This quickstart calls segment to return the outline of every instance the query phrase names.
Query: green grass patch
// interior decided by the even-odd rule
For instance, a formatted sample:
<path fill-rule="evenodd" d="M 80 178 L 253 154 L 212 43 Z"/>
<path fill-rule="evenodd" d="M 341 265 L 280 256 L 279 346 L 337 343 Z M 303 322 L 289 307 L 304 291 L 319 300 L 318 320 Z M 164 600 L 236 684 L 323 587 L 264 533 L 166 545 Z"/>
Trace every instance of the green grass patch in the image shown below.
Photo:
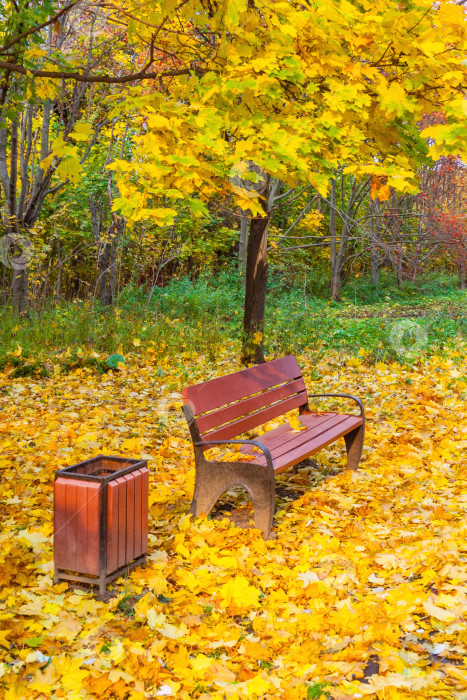
<path fill-rule="evenodd" d="M 329 685 L 329 684 L 325 682 L 319 682 L 308 685 L 306 698 L 309 700 L 318 700 L 323 697 L 330 697 L 324 692 Z"/>
<path fill-rule="evenodd" d="M 222 347 L 232 347 L 235 353 L 239 350 L 242 333 L 243 290 L 236 274 L 224 272 L 218 276 L 174 279 L 166 288 L 156 288 L 149 302 L 141 289 L 129 286 L 123 290 L 115 309 L 103 310 L 98 304 L 85 301 L 74 301 L 42 309 L 40 314 L 32 310 L 29 318 L 21 320 L 4 307 L 0 312 L 0 369 L 8 372 L 12 378 L 27 376 L 44 377 L 58 371 L 68 372 L 79 369 L 101 372 L 118 370 L 110 357 L 143 351 L 152 353 L 155 359 L 168 355 L 180 357 L 183 353 L 200 353 L 214 360 Z M 290 353 L 311 352 L 317 359 L 333 351 L 362 357 L 367 362 L 394 360 L 410 364 L 425 356 L 452 348 L 463 347 L 467 338 L 467 293 L 456 289 L 443 277 L 439 283 L 419 284 L 418 297 L 413 286 L 404 291 L 389 284 L 383 297 L 374 303 L 367 292 L 368 282 L 364 280 L 356 287 L 353 300 L 345 294 L 341 304 L 310 295 L 302 285 L 288 288 L 272 273 L 269 284 L 266 314 L 265 349 L 267 357 L 272 358 Z"/>

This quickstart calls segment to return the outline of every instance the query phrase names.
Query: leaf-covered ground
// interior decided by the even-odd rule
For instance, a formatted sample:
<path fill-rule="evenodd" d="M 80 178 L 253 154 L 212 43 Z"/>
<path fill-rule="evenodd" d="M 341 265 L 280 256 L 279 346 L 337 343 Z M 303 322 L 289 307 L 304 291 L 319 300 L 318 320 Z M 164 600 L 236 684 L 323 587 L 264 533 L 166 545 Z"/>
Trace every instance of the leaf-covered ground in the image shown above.
<path fill-rule="evenodd" d="M 82 370 L 44 380 L 0 378 L 0 458 L 2 498 L 0 625 L 0 697 L 9 698 L 188 698 L 377 698 L 387 700 L 416 698 L 467 699 L 467 538 L 467 371 L 463 355 L 420 361 L 413 371 L 396 364 L 363 365 L 359 359 L 335 357 L 314 365 L 306 355 L 298 358 L 310 391 L 338 389 L 361 396 L 367 405 L 368 427 L 364 460 L 358 473 L 343 473 L 344 453 L 339 445 L 319 454 L 316 462 L 291 470 L 277 479 L 276 539 L 265 542 L 254 527 L 244 527 L 251 512 L 243 495 L 226 495 L 209 519 L 189 520 L 188 513 L 194 481 L 194 466 L 188 434 L 179 407 L 181 386 L 237 369 L 228 351 L 214 364 L 189 356 L 156 362 L 138 357 L 122 371 L 99 376 Z M 53 585 L 53 471 L 99 453 L 144 456 L 150 467 L 149 564 L 115 583 L 116 596 L 108 603 L 97 602 L 89 593 L 68 590 L 67 584 Z"/>

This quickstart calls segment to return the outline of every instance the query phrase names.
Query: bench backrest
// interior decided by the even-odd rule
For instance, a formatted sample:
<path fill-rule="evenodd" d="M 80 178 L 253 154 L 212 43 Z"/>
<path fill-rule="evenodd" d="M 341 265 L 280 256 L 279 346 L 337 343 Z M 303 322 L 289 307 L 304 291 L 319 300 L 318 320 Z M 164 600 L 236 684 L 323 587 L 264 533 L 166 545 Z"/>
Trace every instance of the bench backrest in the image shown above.
<path fill-rule="evenodd" d="M 291 410 L 307 403 L 307 396 L 304 382 L 294 355 L 282 358 L 182 389 L 183 403 L 189 405 L 193 412 L 202 440 L 227 440 L 238 436 L 247 431 L 255 428 Z"/>

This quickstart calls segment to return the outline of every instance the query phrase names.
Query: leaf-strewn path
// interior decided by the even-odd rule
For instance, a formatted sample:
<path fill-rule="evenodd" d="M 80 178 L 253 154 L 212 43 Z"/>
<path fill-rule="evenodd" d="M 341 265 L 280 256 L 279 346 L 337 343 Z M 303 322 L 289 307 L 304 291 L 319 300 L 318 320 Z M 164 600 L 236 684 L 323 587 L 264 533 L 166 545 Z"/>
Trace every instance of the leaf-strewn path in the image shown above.
<path fill-rule="evenodd" d="M 368 408 L 367 448 L 361 469 L 356 474 L 342 473 L 343 452 L 336 446 L 318 456 L 318 464 L 296 469 L 278 478 L 277 539 L 264 542 L 256 529 L 238 527 L 245 501 L 242 497 L 223 501 L 225 510 L 236 508 L 229 518 L 222 515 L 222 503 L 211 518 L 191 522 L 187 515 L 195 476 L 191 448 L 179 407 L 179 387 L 207 378 L 208 365 L 213 376 L 236 369 L 227 352 L 214 367 L 204 358 L 179 358 L 177 367 L 136 358 L 121 372 L 100 377 L 82 372 L 45 380 L 0 378 L 0 459 L 2 502 L 0 553 L 0 698 L 129 698 L 133 700 L 163 696 L 179 698 L 286 698 L 291 700 L 312 697 L 357 698 L 467 698 L 467 590 L 467 368 L 461 355 L 421 362 L 415 371 L 380 363 L 370 368 L 353 359 L 336 358 L 315 365 L 305 356 L 299 358 L 309 389 L 342 390 L 362 396 Z M 118 595 L 108 604 L 97 602 L 90 595 L 52 584 L 53 471 L 99 453 L 147 456 L 150 469 L 150 549 L 148 566 L 115 583 Z"/>

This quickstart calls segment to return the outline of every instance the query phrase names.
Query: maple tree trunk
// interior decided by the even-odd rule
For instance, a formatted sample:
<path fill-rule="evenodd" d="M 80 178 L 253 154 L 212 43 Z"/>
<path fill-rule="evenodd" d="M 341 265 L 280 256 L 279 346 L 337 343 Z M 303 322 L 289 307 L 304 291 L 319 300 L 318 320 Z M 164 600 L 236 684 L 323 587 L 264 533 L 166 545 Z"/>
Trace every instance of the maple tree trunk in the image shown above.
<path fill-rule="evenodd" d="M 341 280 L 340 271 L 337 266 L 334 266 L 331 277 L 331 299 L 334 301 L 339 301 L 340 296 L 341 284 Z"/>
<path fill-rule="evenodd" d="M 247 250 L 245 290 L 244 323 L 244 336 L 242 350 L 242 363 L 247 364 L 259 364 L 265 362 L 263 342 L 265 304 L 268 272 L 267 255 L 267 246 L 269 219 L 267 208 L 269 181 L 261 192 L 265 217 L 256 217 L 251 219 Z"/>
<path fill-rule="evenodd" d="M 60 239 L 57 242 L 57 278 L 55 294 L 55 303 L 59 303 L 60 299 L 62 279 L 62 265 L 61 248 Z"/>
<path fill-rule="evenodd" d="M 245 286 L 246 260 L 249 222 L 246 213 L 241 209 L 240 230 L 239 242 L 238 261 L 238 271 L 242 281 L 242 285 Z"/>
<path fill-rule="evenodd" d="M 110 244 L 106 242 L 104 249 L 99 257 L 98 261 L 99 283 L 99 296 L 102 306 L 106 306 L 110 305 L 108 292 L 107 289 L 107 276 L 109 264 L 110 248 Z"/>
<path fill-rule="evenodd" d="M 6 201 L 9 218 L 9 232 L 13 235 L 17 235 L 20 233 L 17 219 L 17 191 L 18 169 L 18 119 L 16 117 L 11 120 L 10 141 L 10 170 Z M 12 296 L 12 306 L 18 313 L 22 314 L 27 311 L 27 295 L 28 279 L 26 270 L 17 270 L 13 269 L 11 290 Z M 21 253 L 19 246 L 15 245 L 13 255 Z"/>
<path fill-rule="evenodd" d="M 370 200 L 370 211 L 373 215 L 372 219 L 370 219 L 371 235 L 370 247 L 371 245 L 370 254 L 371 260 L 370 264 L 371 270 L 371 281 L 374 286 L 377 286 L 379 281 L 379 256 L 377 248 L 379 244 L 380 224 L 380 220 L 379 215 L 380 215 L 378 203 Z"/>
<path fill-rule="evenodd" d="M 28 309 L 28 273 L 26 269 L 21 270 L 13 270 L 12 283 L 12 306 L 19 314 L 23 315 L 27 313 Z"/>
<path fill-rule="evenodd" d="M 335 301 L 339 300 L 341 284 L 341 274 L 340 267 L 337 261 L 338 257 L 337 242 L 337 220 L 336 203 L 337 199 L 336 194 L 336 179 L 331 179 L 330 203 L 329 218 L 330 251 L 331 255 L 331 299 Z"/>
<path fill-rule="evenodd" d="M 119 238 L 124 229 L 124 220 L 120 217 L 116 217 L 115 230 L 111 245 L 109 265 L 109 304 L 113 305 L 115 300 L 117 281 L 117 268 L 118 246 Z"/>
<path fill-rule="evenodd" d="M 334 301 L 340 301 L 340 293 L 342 285 L 342 275 L 346 261 L 347 243 L 349 234 L 347 225 L 344 223 L 342 230 L 340 243 L 335 256 L 334 264 L 331 271 L 331 299 Z"/>
<path fill-rule="evenodd" d="M 330 244 L 331 262 L 331 277 L 333 277 L 333 273 L 335 268 L 337 248 L 336 229 L 336 181 L 334 178 L 330 180 L 331 187 L 330 198 L 329 225 Z"/>
<path fill-rule="evenodd" d="M 396 253 L 395 267 L 397 283 L 399 290 L 401 287 L 403 282 L 402 261 L 402 255 L 401 251 L 397 252 Z"/>
<path fill-rule="evenodd" d="M 340 259 L 338 263 L 337 236 L 337 219 L 336 204 L 337 200 L 336 193 L 336 182 L 334 178 L 331 181 L 331 186 L 329 214 L 329 236 L 331 244 L 331 299 L 338 302 L 341 289 L 341 280 Z"/>

